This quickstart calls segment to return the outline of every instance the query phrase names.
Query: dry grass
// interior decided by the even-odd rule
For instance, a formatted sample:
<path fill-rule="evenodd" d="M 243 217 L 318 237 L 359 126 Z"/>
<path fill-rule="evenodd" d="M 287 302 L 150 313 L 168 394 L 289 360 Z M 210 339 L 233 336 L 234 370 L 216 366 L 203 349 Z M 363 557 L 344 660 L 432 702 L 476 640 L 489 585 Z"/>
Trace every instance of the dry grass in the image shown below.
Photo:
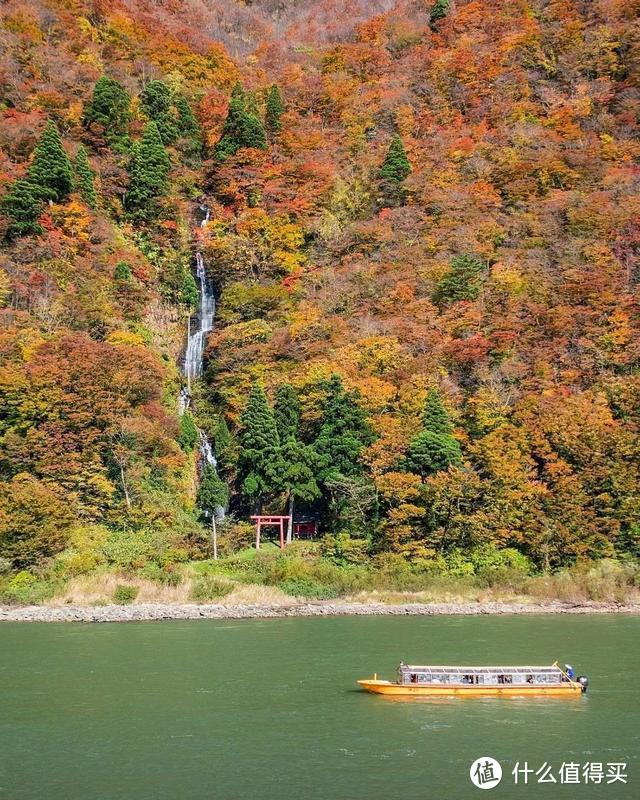
<path fill-rule="evenodd" d="M 473 590 L 466 587 L 461 590 L 456 590 L 454 586 L 451 590 L 445 590 L 441 588 L 416 592 L 406 592 L 386 590 L 362 591 L 344 598 L 346 602 L 369 603 L 380 603 L 397 605 L 413 603 L 443 603 L 506 602 L 531 602 L 531 598 L 518 596 L 511 593 L 495 592 L 491 590 L 477 589 Z"/>
<path fill-rule="evenodd" d="M 64 604 L 83 605 L 109 604 L 114 602 L 113 598 L 117 587 L 123 585 L 128 585 L 138 588 L 138 593 L 134 603 L 183 603 L 188 602 L 191 588 L 191 581 L 185 581 L 177 586 L 168 586 L 144 579 L 135 577 L 125 577 L 110 573 L 95 573 L 71 579 L 65 587 L 63 592 L 55 596 L 45 604 L 50 605 L 59 605 Z"/>
<path fill-rule="evenodd" d="M 254 584 L 238 584 L 236 589 L 221 600 L 224 605 L 238 605 L 242 604 L 251 605 L 273 605 L 288 606 L 296 604 L 299 600 L 285 593 L 276 587 Z"/>
<path fill-rule="evenodd" d="M 592 601 L 626 604 L 640 603 L 640 584 L 638 568 L 604 561 L 600 563 L 553 574 L 525 578 L 516 586 L 503 585 L 481 586 L 453 578 L 434 580 L 433 585 L 419 591 L 403 591 L 390 589 L 364 590 L 339 598 L 343 602 L 402 604 L 411 603 L 508 603 L 528 604 L 558 601 L 578 603 Z M 182 581 L 176 586 L 165 585 L 139 577 L 99 572 L 71 579 L 59 593 L 49 600 L 45 601 L 46 605 L 101 605 L 114 603 L 114 595 L 118 586 L 130 586 L 138 589 L 134 603 L 181 604 L 198 602 L 225 605 L 257 605 L 290 606 L 305 600 L 287 594 L 275 586 L 241 583 L 220 575 L 208 595 L 205 575 L 186 564 L 182 572 Z M 226 591 L 217 596 L 218 584 L 228 584 Z"/>
<path fill-rule="evenodd" d="M 194 600 L 192 594 L 197 577 L 187 574 L 178 586 L 168 586 L 137 577 L 126 577 L 111 573 L 96 573 L 70 579 L 63 591 L 44 603 L 52 607 L 66 604 L 84 606 L 110 604 L 114 603 L 114 594 L 118 586 L 131 586 L 139 589 L 133 604 L 155 603 L 160 604 L 211 603 L 230 605 L 250 604 L 255 605 L 291 605 L 297 603 L 296 599 L 286 594 L 276 587 L 251 584 L 237 584 L 230 594 L 210 600 Z"/>

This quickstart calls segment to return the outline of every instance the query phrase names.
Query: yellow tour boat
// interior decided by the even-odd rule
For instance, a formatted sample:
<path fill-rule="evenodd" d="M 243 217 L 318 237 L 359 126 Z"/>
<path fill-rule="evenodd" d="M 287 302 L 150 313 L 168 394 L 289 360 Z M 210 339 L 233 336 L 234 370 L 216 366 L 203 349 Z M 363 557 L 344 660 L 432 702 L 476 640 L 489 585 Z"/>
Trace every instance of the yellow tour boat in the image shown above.
<path fill-rule="evenodd" d="M 556 662 L 550 666 L 419 666 L 399 664 L 397 681 L 379 680 L 375 674 L 373 678 L 358 680 L 358 684 L 366 691 L 382 695 L 426 697 L 451 696 L 519 696 L 523 697 L 547 695 L 551 696 L 578 697 L 588 689 L 588 678 L 584 676 L 573 677 L 573 668 L 567 664 L 564 671 Z"/>

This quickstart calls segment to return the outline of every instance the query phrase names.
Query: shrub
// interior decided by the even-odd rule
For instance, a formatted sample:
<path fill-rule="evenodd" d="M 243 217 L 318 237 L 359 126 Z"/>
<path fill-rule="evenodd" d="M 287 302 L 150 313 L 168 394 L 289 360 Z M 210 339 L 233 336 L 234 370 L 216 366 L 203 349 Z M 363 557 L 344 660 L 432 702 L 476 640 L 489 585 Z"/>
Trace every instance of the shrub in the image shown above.
<path fill-rule="evenodd" d="M 333 599 L 339 596 L 337 590 L 333 587 L 317 583 L 307 578 L 291 578 L 277 583 L 277 587 L 287 594 L 294 596 L 304 597 L 310 599 Z"/>
<path fill-rule="evenodd" d="M 138 587 L 127 584 L 120 584 L 115 589 L 113 597 L 115 603 L 123 605 L 133 602 L 136 598 L 139 591 Z"/>
<path fill-rule="evenodd" d="M 145 530 L 138 531 L 128 530 L 118 530 L 110 532 L 101 549 L 108 562 L 121 570 L 136 570 L 144 568 L 149 562 L 154 561 L 162 564 L 166 554 L 170 552 L 165 533 Z"/>
<path fill-rule="evenodd" d="M 255 529 L 253 525 L 249 523 L 237 522 L 230 520 L 228 522 L 224 521 L 218 522 L 218 547 L 220 552 L 224 555 L 231 555 L 252 545 L 255 540 Z"/>
<path fill-rule="evenodd" d="M 2 599 L 10 603 L 15 602 L 23 604 L 39 603 L 55 594 L 55 586 L 52 582 L 40 579 L 25 569 L 18 572 L 11 577 L 4 583 L 1 594 Z"/>
<path fill-rule="evenodd" d="M 234 583 L 228 579 L 215 574 L 205 574 L 196 580 L 191 591 L 191 599 L 203 601 L 217 599 L 227 595 L 234 589 Z"/>
<path fill-rule="evenodd" d="M 320 551 L 323 556 L 333 562 L 339 565 L 354 564 L 361 564 L 365 563 L 367 556 L 368 544 L 368 540 L 352 538 L 348 532 L 343 531 L 334 536 L 330 535 L 324 536 L 320 543 Z"/>
<path fill-rule="evenodd" d="M 374 573 L 372 577 L 375 588 L 386 589 L 392 589 L 400 591 L 416 591 L 425 587 L 426 581 L 424 569 L 415 569 L 407 559 L 396 553 L 380 553 L 373 560 Z"/>
<path fill-rule="evenodd" d="M 182 573 L 170 563 L 161 566 L 155 562 L 150 562 L 141 570 L 140 574 L 147 579 L 166 586 L 178 586 L 182 581 Z"/>
<path fill-rule="evenodd" d="M 96 554 L 87 552 L 77 552 L 71 548 L 62 552 L 56 559 L 54 568 L 56 573 L 64 577 L 74 577 L 92 572 L 100 564 L 100 559 Z"/>

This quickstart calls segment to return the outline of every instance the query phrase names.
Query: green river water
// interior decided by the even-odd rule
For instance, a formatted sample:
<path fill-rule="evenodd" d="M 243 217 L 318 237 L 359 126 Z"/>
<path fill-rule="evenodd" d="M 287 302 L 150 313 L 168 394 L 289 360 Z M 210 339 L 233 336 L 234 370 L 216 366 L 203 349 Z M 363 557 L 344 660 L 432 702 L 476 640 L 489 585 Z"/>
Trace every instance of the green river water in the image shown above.
<path fill-rule="evenodd" d="M 615 800 L 640 797 L 640 617 L 606 616 L 331 618 L 107 624 L 0 624 L 0 797 L 34 800 L 453 800 L 486 795 L 469 781 L 469 767 L 476 758 L 490 755 L 502 763 L 503 779 L 488 795 L 505 798 L 608 798 Z M 509 699 L 393 700 L 359 692 L 354 680 L 377 672 L 391 677 L 400 659 L 412 663 L 551 663 L 557 658 L 589 676 L 590 691 L 580 699 Z M 584 764 L 626 762 L 627 783 L 560 784 L 558 772 L 563 762 Z M 511 772 L 516 761 L 538 770 L 547 761 L 559 782 L 538 784 L 535 774 L 516 786 Z"/>

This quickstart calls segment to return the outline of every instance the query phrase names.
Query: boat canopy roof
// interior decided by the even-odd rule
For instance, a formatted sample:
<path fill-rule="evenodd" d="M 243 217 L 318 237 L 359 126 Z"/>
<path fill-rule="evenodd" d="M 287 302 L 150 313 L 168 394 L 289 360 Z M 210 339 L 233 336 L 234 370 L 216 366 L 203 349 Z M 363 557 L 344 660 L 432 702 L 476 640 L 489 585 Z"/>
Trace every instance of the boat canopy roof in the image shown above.
<path fill-rule="evenodd" d="M 399 669 L 409 672 L 424 672 L 428 673 L 437 672 L 441 672 L 465 674 L 487 674 L 491 673 L 510 674 L 533 673 L 560 674 L 564 673 L 558 665 L 546 666 L 458 666 L 407 665 L 401 662 Z"/>

